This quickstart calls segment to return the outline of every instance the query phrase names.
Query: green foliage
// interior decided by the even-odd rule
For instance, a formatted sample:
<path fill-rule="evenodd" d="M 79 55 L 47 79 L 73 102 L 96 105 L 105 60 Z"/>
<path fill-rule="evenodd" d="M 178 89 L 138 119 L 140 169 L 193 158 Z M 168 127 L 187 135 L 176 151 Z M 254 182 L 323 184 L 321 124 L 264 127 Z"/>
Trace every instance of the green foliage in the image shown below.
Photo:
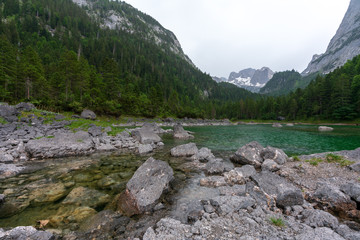
<path fill-rule="evenodd" d="M 318 158 L 313 158 L 309 160 L 304 161 L 307 162 L 312 165 L 314 166 L 318 166 L 320 162 L 321 163 L 324 161 L 322 159 Z"/>
<path fill-rule="evenodd" d="M 270 217 L 270 219 L 269 219 L 272 224 L 278 227 L 285 227 L 286 223 L 285 222 L 282 218 Z"/>
<path fill-rule="evenodd" d="M 344 157 L 330 153 L 326 155 L 326 161 L 330 163 L 337 163 L 341 166 L 344 167 L 354 164 L 354 162 L 352 161 L 346 160 Z"/>
<path fill-rule="evenodd" d="M 292 157 L 294 161 L 301 161 L 299 157 L 298 156 L 294 156 Z"/>
<path fill-rule="evenodd" d="M 7 124 L 8 123 L 4 118 L 0 117 L 0 124 Z"/>

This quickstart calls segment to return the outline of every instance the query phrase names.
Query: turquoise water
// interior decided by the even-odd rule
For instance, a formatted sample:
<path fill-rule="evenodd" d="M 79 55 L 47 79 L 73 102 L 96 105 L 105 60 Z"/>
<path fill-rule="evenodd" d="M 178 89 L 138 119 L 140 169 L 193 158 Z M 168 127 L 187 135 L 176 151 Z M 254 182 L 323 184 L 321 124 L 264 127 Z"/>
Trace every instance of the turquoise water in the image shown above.
<path fill-rule="evenodd" d="M 206 146 L 216 152 L 234 152 L 240 147 L 252 141 L 257 141 L 264 146 L 270 146 L 283 149 L 289 155 L 295 155 L 308 154 L 332 151 L 349 150 L 353 150 L 360 147 L 360 127 L 354 126 L 333 126 L 334 131 L 330 132 L 318 132 L 318 126 L 312 125 L 296 125 L 293 127 L 274 128 L 270 125 L 240 125 L 236 126 L 220 126 L 198 127 L 189 127 L 185 129 L 195 132 L 195 138 L 193 141 L 200 147 Z"/>

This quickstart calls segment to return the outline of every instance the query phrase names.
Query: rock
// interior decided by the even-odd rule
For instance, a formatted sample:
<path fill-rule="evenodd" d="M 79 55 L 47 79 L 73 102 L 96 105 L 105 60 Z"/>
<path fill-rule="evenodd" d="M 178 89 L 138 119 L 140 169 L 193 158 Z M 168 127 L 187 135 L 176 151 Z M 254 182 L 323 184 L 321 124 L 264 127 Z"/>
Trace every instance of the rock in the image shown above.
<path fill-rule="evenodd" d="M 56 121 L 65 119 L 65 116 L 60 114 L 56 114 L 54 118 Z"/>
<path fill-rule="evenodd" d="M 90 136 L 87 132 L 80 131 L 75 133 L 61 133 L 57 134 L 54 138 L 44 138 L 36 140 L 31 140 L 27 143 L 25 147 L 26 151 L 31 157 L 36 158 L 55 158 L 73 156 L 91 154 L 94 150 L 94 144 Z"/>
<path fill-rule="evenodd" d="M 257 185 L 268 194 L 276 196 L 276 202 L 278 206 L 284 208 L 290 206 L 299 205 L 303 205 L 304 199 L 301 190 L 286 180 L 286 179 L 282 178 L 275 174 L 268 172 L 262 172 L 251 177 Z"/>
<path fill-rule="evenodd" d="M 151 144 L 140 144 L 138 148 L 139 155 L 140 154 L 144 154 L 149 153 L 153 151 L 153 148 Z"/>
<path fill-rule="evenodd" d="M 219 196 L 212 199 L 212 201 L 214 201 L 218 203 L 220 207 L 222 214 L 225 215 L 229 213 L 231 213 L 240 209 L 246 209 L 255 205 L 255 200 L 251 197 L 231 196 Z"/>
<path fill-rule="evenodd" d="M 82 117 L 78 115 L 72 115 L 71 118 L 78 119 Z"/>
<path fill-rule="evenodd" d="M 267 159 L 263 162 L 262 167 L 262 171 L 266 171 L 275 172 L 279 170 L 280 169 L 278 164 L 274 161 L 269 159 Z"/>
<path fill-rule="evenodd" d="M 245 165 L 240 168 L 236 168 L 237 170 L 237 171 L 241 172 L 244 177 L 245 178 L 249 178 L 257 173 L 254 167 L 255 166 L 249 165 Z"/>
<path fill-rule="evenodd" d="M 62 202 L 62 204 L 66 205 L 87 206 L 93 208 L 95 208 L 103 206 L 109 202 L 111 198 L 108 194 L 105 194 L 93 189 L 89 189 L 84 187 L 77 187 L 72 190 Z"/>
<path fill-rule="evenodd" d="M 273 127 L 280 128 L 284 127 L 279 123 L 274 123 L 272 126 Z"/>
<path fill-rule="evenodd" d="M 246 165 L 246 164 L 253 165 L 256 167 L 260 167 L 263 160 L 260 154 L 263 149 L 263 145 L 262 147 L 258 142 L 252 142 L 238 149 L 236 153 L 230 158 L 233 162 L 241 164 Z"/>
<path fill-rule="evenodd" d="M 356 240 L 360 239 L 360 233 L 359 231 L 355 231 L 349 228 L 348 226 L 344 225 L 340 225 L 336 230 L 337 233 L 343 237 L 348 240 Z"/>
<path fill-rule="evenodd" d="M 235 185 L 233 186 L 223 186 L 218 188 L 220 193 L 220 195 L 235 195 L 242 196 L 246 194 L 246 185 Z"/>
<path fill-rule="evenodd" d="M 293 123 L 289 123 L 287 124 L 286 125 L 286 126 L 291 127 L 295 126 L 294 125 Z"/>
<path fill-rule="evenodd" d="M 356 183 L 346 183 L 348 184 L 343 184 L 340 188 L 340 190 L 349 196 L 358 203 L 360 203 L 360 184 Z"/>
<path fill-rule="evenodd" d="M 4 194 L 0 194 L 0 206 L 4 204 L 3 203 L 5 202 L 5 195 Z"/>
<path fill-rule="evenodd" d="M 360 173 L 360 162 L 356 162 L 358 163 L 355 163 L 349 166 L 350 169 L 359 173 Z"/>
<path fill-rule="evenodd" d="M 327 227 L 335 230 L 338 227 L 339 223 L 336 217 L 332 216 L 331 214 L 321 210 L 310 209 L 306 209 L 301 213 L 302 217 L 301 217 L 304 223 L 309 226 L 314 228 L 319 227 Z"/>
<path fill-rule="evenodd" d="M 209 187 L 216 187 L 225 186 L 228 184 L 225 181 L 224 177 L 220 176 L 211 176 L 209 177 L 208 177 L 200 179 L 200 186 Z"/>
<path fill-rule="evenodd" d="M 130 216 L 135 214 L 139 214 L 144 212 L 149 211 L 157 204 L 159 199 L 163 193 L 169 189 L 169 184 L 173 177 L 173 171 L 171 167 L 165 162 L 156 160 L 153 158 L 149 158 L 144 164 L 140 166 L 129 181 L 126 186 L 126 191 L 122 193 L 118 203 L 118 208 L 126 215 Z"/>
<path fill-rule="evenodd" d="M 210 149 L 204 147 L 202 148 L 201 148 L 195 156 L 194 158 L 195 158 L 201 162 L 207 162 L 211 160 L 211 159 L 215 159 L 215 157 L 211 151 Z"/>
<path fill-rule="evenodd" d="M 116 147 L 108 143 L 106 144 L 101 144 L 97 146 L 96 145 L 96 150 L 99 151 L 105 151 L 103 152 L 108 151 L 112 151 L 116 150 Z"/>
<path fill-rule="evenodd" d="M 136 129 L 138 130 L 133 130 L 131 133 L 132 137 L 138 141 L 143 144 L 149 144 L 161 142 L 161 138 L 153 131 L 146 129 Z"/>
<path fill-rule="evenodd" d="M 314 229 L 310 228 L 308 229 L 304 232 L 295 237 L 296 240 L 310 240 L 308 239 L 317 240 L 345 240 L 345 239 L 329 228 L 323 227 L 319 227 L 321 228 L 316 228 Z"/>
<path fill-rule="evenodd" d="M 86 110 L 83 110 L 81 114 L 81 118 L 87 119 L 94 120 L 96 119 L 96 115 L 93 111 L 85 109 Z"/>
<path fill-rule="evenodd" d="M 0 179 L 5 178 L 11 177 L 15 176 L 25 170 L 25 167 L 14 165 L 16 164 L 6 164 L 0 163 Z"/>
<path fill-rule="evenodd" d="M 276 207 L 276 203 L 274 198 L 265 192 L 260 188 L 257 186 L 256 186 L 254 182 L 250 182 L 246 183 L 246 193 L 248 194 L 255 199 L 256 203 L 260 206 L 267 207 L 265 208 L 273 209 Z"/>
<path fill-rule="evenodd" d="M 165 133 L 165 131 L 155 123 L 146 123 L 148 122 L 144 123 L 142 127 L 140 128 L 143 130 L 155 132 L 157 134 L 161 134 Z"/>
<path fill-rule="evenodd" d="M 20 114 L 20 113 L 15 107 L 7 105 L 0 105 L 0 117 L 4 118 L 6 121 L 11 123 L 14 122 L 18 121 L 18 117 Z"/>
<path fill-rule="evenodd" d="M 237 170 L 239 170 L 239 168 L 236 168 L 230 171 L 231 172 L 224 173 L 224 178 L 227 184 L 232 185 L 237 184 L 241 185 L 246 183 L 246 180 L 242 172 Z"/>
<path fill-rule="evenodd" d="M 278 164 L 281 165 L 285 164 L 288 158 L 288 157 L 283 151 L 283 150 L 271 147 L 268 146 L 262 150 L 260 156 L 261 154 L 262 159 L 269 159 L 274 161 Z"/>
<path fill-rule="evenodd" d="M 171 156 L 176 157 L 189 157 L 194 155 L 198 153 L 198 149 L 195 143 L 189 143 L 187 144 L 178 146 L 171 149 Z"/>
<path fill-rule="evenodd" d="M 98 137 L 102 135 L 103 134 L 102 127 L 94 125 L 95 126 L 91 126 L 88 130 L 88 133 L 93 137 Z"/>
<path fill-rule="evenodd" d="M 65 224 L 68 223 L 80 223 L 93 216 L 97 214 L 96 210 L 92 208 L 83 206 L 79 207 L 69 206 L 64 206 L 63 204 L 63 206 L 59 208 L 55 216 L 50 217 L 50 224 L 55 227 L 60 227 Z"/>
<path fill-rule="evenodd" d="M 205 172 L 209 175 L 214 175 L 223 173 L 225 168 L 224 164 L 222 159 L 213 159 L 208 162 L 205 167 Z"/>
<path fill-rule="evenodd" d="M 55 236 L 51 233 L 46 231 L 39 231 L 37 230 L 33 227 L 29 226 L 25 227 L 21 226 L 22 227 L 16 227 L 11 230 L 3 232 L 0 231 L 0 239 L 5 240 L 13 240 L 11 239 L 24 240 L 30 239 L 39 240 L 54 240 Z"/>
<path fill-rule="evenodd" d="M 347 212 L 352 210 L 356 210 L 356 202 L 352 201 L 350 197 L 342 192 L 341 192 L 339 188 L 335 186 L 328 183 L 319 183 L 318 186 L 317 190 L 315 191 L 313 195 L 308 196 L 310 201 L 313 201 L 332 210 L 341 213 L 339 214 L 343 214 Z"/>
<path fill-rule="evenodd" d="M 11 155 L 4 152 L 0 150 L 0 163 L 13 163 L 14 159 L 15 158 Z"/>
<path fill-rule="evenodd" d="M 188 139 L 193 139 L 194 137 L 194 136 L 190 134 L 186 131 L 184 129 L 181 124 L 176 124 L 174 127 L 174 138 L 177 139 L 187 140 Z"/>
<path fill-rule="evenodd" d="M 335 128 L 325 126 L 321 126 L 317 129 L 320 131 L 333 131 L 334 129 Z"/>
<path fill-rule="evenodd" d="M 192 236 L 191 230 L 191 226 L 189 225 L 183 224 L 179 221 L 171 218 L 162 218 L 156 225 L 156 229 L 155 231 L 152 227 L 148 228 L 143 237 L 143 240 L 168 240 L 187 239 Z"/>
<path fill-rule="evenodd" d="M 67 192 L 65 185 L 63 183 L 59 182 L 60 183 L 45 183 L 41 185 L 40 185 L 36 188 L 30 193 L 29 200 L 33 202 L 34 204 L 38 204 L 54 202 L 66 196 Z"/>
<path fill-rule="evenodd" d="M 15 106 L 15 110 L 16 109 L 19 111 L 25 111 L 29 112 L 37 108 L 31 103 L 28 103 L 22 102 L 18 104 Z"/>

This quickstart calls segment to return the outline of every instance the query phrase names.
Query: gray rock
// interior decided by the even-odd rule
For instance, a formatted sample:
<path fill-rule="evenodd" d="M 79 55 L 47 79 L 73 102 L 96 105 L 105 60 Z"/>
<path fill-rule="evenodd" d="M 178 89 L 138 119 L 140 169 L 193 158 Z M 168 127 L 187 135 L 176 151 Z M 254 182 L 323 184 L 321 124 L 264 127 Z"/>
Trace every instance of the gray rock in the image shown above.
<path fill-rule="evenodd" d="M 335 130 L 331 127 L 324 126 L 320 126 L 318 129 L 318 130 L 323 132 L 326 131 L 331 131 Z"/>
<path fill-rule="evenodd" d="M 235 195 L 242 196 L 246 194 L 246 185 L 235 185 L 233 186 L 223 186 L 218 188 L 220 193 L 220 195 Z"/>
<path fill-rule="evenodd" d="M 183 224 L 179 221 L 171 218 L 162 218 L 156 225 L 156 230 L 152 229 L 154 228 L 149 228 L 145 233 L 143 237 L 143 240 L 170 240 L 187 239 L 192 236 L 191 230 L 191 226 L 189 225 Z"/>
<path fill-rule="evenodd" d="M 86 110 L 83 110 L 81 114 L 81 118 L 87 119 L 94 120 L 96 119 L 96 115 L 93 111 L 85 109 Z"/>
<path fill-rule="evenodd" d="M 276 196 L 276 201 L 278 206 L 284 208 L 290 206 L 299 205 L 303 205 L 304 199 L 301 190 L 289 182 L 285 179 L 275 174 L 268 172 L 262 172 L 251 177 L 260 188 L 264 190 L 267 194 Z"/>
<path fill-rule="evenodd" d="M 252 142 L 238 149 L 236 153 L 230 158 L 233 162 L 245 165 L 250 164 L 248 165 L 252 165 L 256 167 L 260 167 L 263 160 L 261 156 L 260 155 L 263 148 L 258 142 Z"/>
<path fill-rule="evenodd" d="M 274 198 L 265 192 L 260 188 L 257 186 L 256 186 L 254 182 L 250 182 L 246 183 L 246 193 L 247 193 L 252 197 L 253 197 L 258 205 L 261 206 L 271 209 L 274 209 L 276 206 L 276 202 Z"/>
<path fill-rule="evenodd" d="M 118 206 L 121 211 L 125 214 L 129 216 L 136 214 L 142 213 L 150 210 L 157 204 L 159 199 L 164 192 L 168 190 L 170 181 L 173 179 L 173 171 L 171 167 L 165 162 L 157 160 L 153 158 L 149 158 L 145 163 L 140 166 L 129 181 L 126 186 L 127 188 L 125 192 L 121 195 Z"/>
<path fill-rule="evenodd" d="M 141 128 L 142 130 L 155 132 L 157 134 L 163 134 L 165 131 L 155 123 L 144 123 L 142 127 Z"/>
<path fill-rule="evenodd" d="M 20 115 L 20 113 L 15 107 L 7 105 L 0 105 L 0 117 L 4 118 L 7 122 L 14 122 L 18 121 L 18 115 Z"/>
<path fill-rule="evenodd" d="M 65 116 L 60 114 L 56 114 L 54 118 L 56 121 L 65 119 Z"/>
<path fill-rule="evenodd" d="M 102 135 L 103 134 L 102 127 L 94 125 L 95 126 L 90 126 L 92 127 L 88 128 L 88 133 L 93 137 L 98 137 Z"/>
<path fill-rule="evenodd" d="M 305 209 L 302 213 L 302 219 L 305 224 L 309 226 L 314 228 L 319 227 L 327 227 L 335 230 L 338 227 L 339 223 L 336 217 L 332 216 L 331 214 L 321 210 L 307 209 Z"/>
<path fill-rule="evenodd" d="M 149 153 L 153 151 L 153 148 L 151 144 L 140 144 L 138 148 L 138 149 L 139 154 L 145 154 Z"/>
<path fill-rule="evenodd" d="M 34 228 L 35 227 L 28 226 L 26 227 L 17 227 L 11 230 L 4 232 L 0 232 L 0 239 L 5 240 L 16 240 L 14 239 L 21 240 L 26 240 L 30 239 L 39 240 L 51 240 L 55 239 L 55 237 L 52 233 L 45 231 L 39 231 Z"/>
<path fill-rule="evenodd" d="M 179 123 L 174 126 L 174 138 L 177 139 L 187 140 L 188 139 L 193 139 L 194 137 L 194 136 L 190 134 L 186 131 L 184 129 L 181 124 L 180 125 Z"/>
<path fill-rule="evenodd" d="M 31 157 L 40 159 L 45 158 L 54 158 L 71 156 L 84 155 L 91 154 L 94 150 L 94 144 L 87 132 L 80 131 L 75 133 L 62 133 L 58 134 L 53 138 L 44 138 L 36 140 L 31 140 L 27 143 L 25 147 L 26 151 Z"/>
<path fill-rule="evenodd" d="M 358 163 L 355 163 L 349 166 L 350 169 L 352 170 L 360 173 L 360 162 L 356 162 Z"/>
<path fill-rule="evenodd" d="M 239 170 L 245 178 L 249 178 L 257 173 L 254 167 L 255 166 L 249 165 L 245 165 L 240 168 L 236 168 L 238 172 Z"/>
<path fill-rule="evenodd" d="M 224 164 L 222 159 L 213 159 L 208 162 L 205 167 L 205 172 L 210 175 L 214 175 L 223 173 L 225 168 Z"/>
<path fill-rule="evenodd" d="M 171 156 L 176 157 L 189 157 L 194 155 L 198 153 L 198 149 L 195 143 L 189 143 L 187 144 L 182 145 L 172 148 L 171 151 Z"/>
<path fill-rule="evenodd" d="M 25 167 L 14 165 L 16 164 L 4 164 L 0 163 L 0 179 L 5 178 L 11 177 L 15 176 L 25 170 Z"/>
<path fill-rule="evenodd" d="M 263 163 L 261 167 L 262 169 L 262 171 L 267 171 L 274 172 L 279 170 L 280 169 L 278 164 L 274 161 L 269 159 L 266 159 Z"/>
<path fill-rule="evenodd" d="M 313 195 L 309 196 L 311 200 L 320 203 L 321 205 L 325 205 L 331 209 L 342 213 L 356 209 L 356 204 L 349 196 L 345 194 L 337 187 L 328 183 L 319 183 L 317 189 Z"/>
<path fill-rule="evenodd" d="M 271 126 L 277 128 L 282 128 L 283 127 L 282 124 L 278 123 L 275 123 Z"/>
<path fill-rule="evenodd" d="M 25 103 L 23 102 L 18 104 L 14 107 L 19 111 L 26 111 L 28 112 L 33 110 L 37 108 L 31 103 Z"/>
<path fill-rule="evenodd" d="M 14 159 L 15 158 L 11 155 L 4 152 L 0 150 L 0 163 L 13 163 Z"/>
<path fill-rule="evenodd" d="M 348 240 L 359 240 L 360 238 L 360 233 L 359 231 L 355 231 L 349 228 L 348 226 L 344 225 L 340 225 L 336 230 L 337 233 L 343 237 Z"/>
<path fill-rule="evenodd" d="M 356 183 L 349 183 L 345 184 L 340 187 L 341 191 L 342 191 L 353 199 L 357 202 L 360 203 L 360 184 Z"/>
<path fill-rule="evenodd" d="M 234 195 L 236 196 L 219 196 L 212 199 L 212 201 L 214 201 L 218 203 L 221 209 L 223 215 L 237 211 L 240 209 L 246 209 L 255 205 L 256 201 L 251 197 L 244 197 L 238 196 Z"/>
<path fill-rule="evenodd" d="M 319 227 L 321 228 L 316 228 L 314 229 L 310 228 L 305 231 L 294 238 L 297 240 L 310 240 L 308 239 L 317 240 L 345 240 L 345 239 L 329 228 L 323 227 Z"/>
<path fill-rule="evenodd" d="M 225 180 L 227 184 L 232 185 L 237 184 L 241 185 L 246 183 L 246 180 L 243 174 L 238 167 L 226 173 L 224 173 L 224 180 Z"/>
<path fill-rule="evenodd" d="M 215 157 L 211 151 L 210 149 L 204 147 L 202 148 L 201 148 L 195 156 L 195 158 L 201 162 L 207 162 L 211 160 L 211 159 L 215 159 Z"/>
<path fill-rule="evenodd" d="M 260 156 L 261 154 L 262 159 L 269 159 L 275 161 L 277 164 L 282 165 L 287 161 L 288 157 L 283 151 L 283 150 L 271 147 L 268 146 L 262 150 Z"/>
<path fill-rule="evenodd" d="M 138 141 L 143 144 L 149 144 L 161 142 L 161 138 L 153 131 L 146 129 L 136 129 L 131 132 L 132 137 Z"/>
<path fill-rule="evenodd" d="M 225 186 L 228 184 L 225 181 L 224 177 L 220 176 L 211 176 L 209 177 L 208 177 L 200 179 L 200 186 L 207 187 L 216 187 Z"/>

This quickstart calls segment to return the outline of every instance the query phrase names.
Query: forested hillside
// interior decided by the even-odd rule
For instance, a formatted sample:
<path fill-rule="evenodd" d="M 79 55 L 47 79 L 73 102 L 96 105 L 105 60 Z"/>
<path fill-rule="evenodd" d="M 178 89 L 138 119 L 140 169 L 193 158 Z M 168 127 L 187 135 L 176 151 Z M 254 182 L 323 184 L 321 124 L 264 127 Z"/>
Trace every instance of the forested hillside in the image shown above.
<path fill-rule="evenodd" d="M 101 19 L 89 16 L 86 11 L 69 0 L 1 0 L 0 23 L 0 101 L 12 102 L 27 101 L 55 110 L 64 110 L 79 111 L 84 108 L 90 108 L 99 113 L 118 115 L 124 114 L 150 117 L 157 116 L 220 117 L 215 110 L 216 106 L 220 106 L 226 102 L 233 102 L 247 98 L 254 99 L 256 95 L 235 87 L 218 85 L 211 77 L 197 69 L 180 54 L 176 54 L 169 44 L 159 44 L 143 36 L 141 29 L 145 28 L 144 24 L 135 22 L 130 24 L 138 31 L 130 31 L 122 28 L 112 29 L 101 27 Z M 95 6 L 100 17 L 110 9 L 123 7 L 123 11 L 134 11 L 136 16 L 137 10 L 122 2 L 113 2 L 106 0 L 97 0 Z"/>

